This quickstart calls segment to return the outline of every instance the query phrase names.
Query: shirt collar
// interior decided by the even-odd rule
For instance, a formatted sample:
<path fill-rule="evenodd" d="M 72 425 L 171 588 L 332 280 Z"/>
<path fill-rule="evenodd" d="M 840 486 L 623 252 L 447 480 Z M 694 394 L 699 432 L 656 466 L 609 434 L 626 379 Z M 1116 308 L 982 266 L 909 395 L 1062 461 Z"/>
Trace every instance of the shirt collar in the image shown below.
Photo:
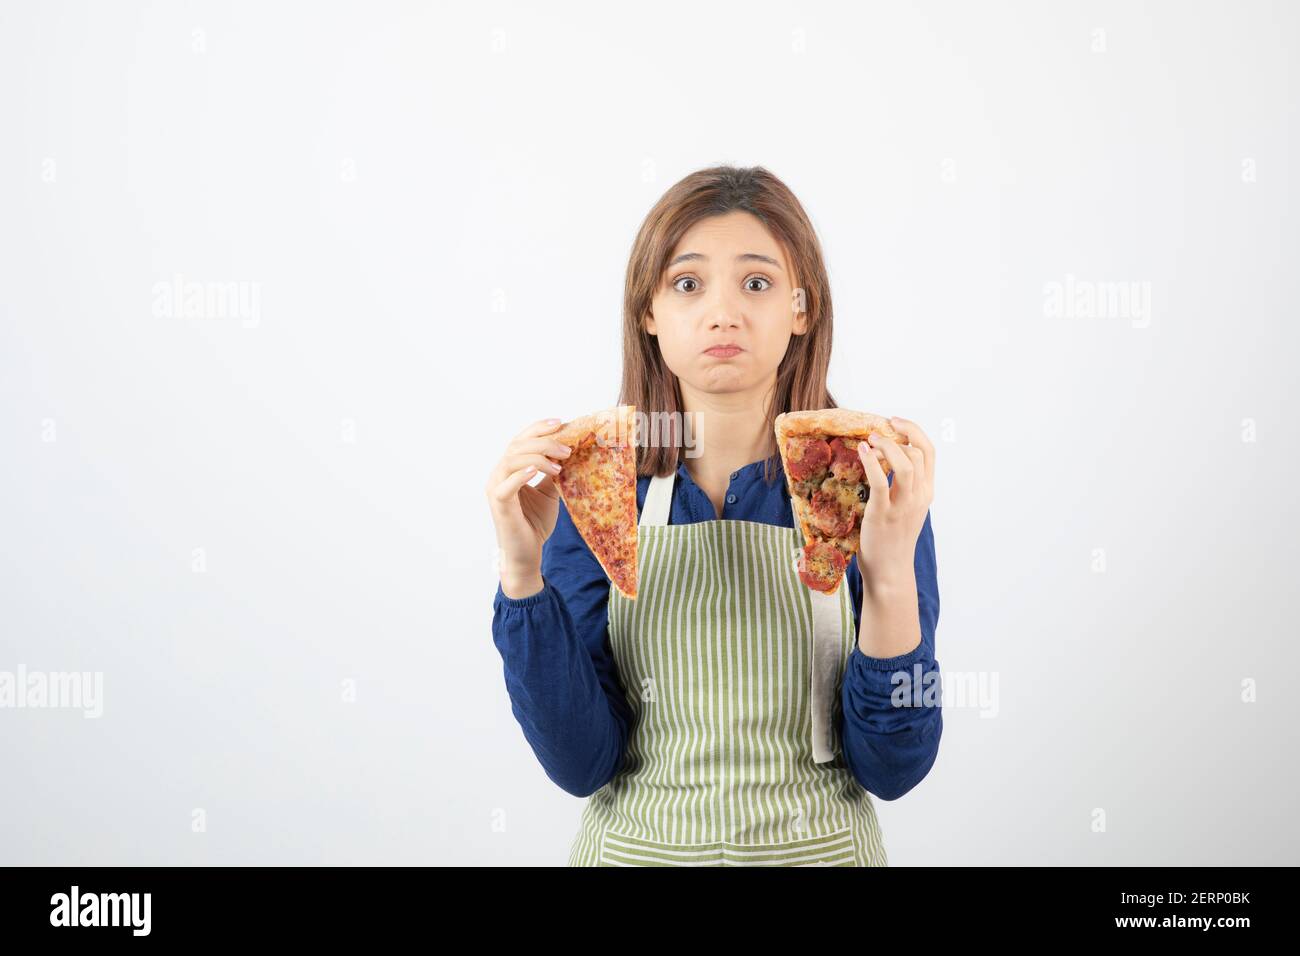
<path fill-rule="evenodd" d="M 761 459 L 743 466 L 735 472 L 737 480 L 761 480 L 767 459 Z M 778 485 L 784 497 L 789 498 L 790 494 L 778 457 L 773 483 Z M 680 457 L 677 474 L 681 476 L 686 483 L 695 484 L 686 467 L 686 460 L 684 455 Z"/>

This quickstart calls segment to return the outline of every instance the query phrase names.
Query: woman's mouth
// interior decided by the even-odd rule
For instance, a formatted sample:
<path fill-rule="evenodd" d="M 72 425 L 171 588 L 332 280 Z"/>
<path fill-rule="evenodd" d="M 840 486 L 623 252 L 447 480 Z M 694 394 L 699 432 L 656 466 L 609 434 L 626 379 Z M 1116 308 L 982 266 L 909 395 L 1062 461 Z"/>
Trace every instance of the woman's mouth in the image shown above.
<path fill-rule="evenodd" d="M 738 346 L 730 345 L 714 346 L 706 350 L 704 354 L 718 358 L 729 358 L 738 354 L 743 350 Z"/>

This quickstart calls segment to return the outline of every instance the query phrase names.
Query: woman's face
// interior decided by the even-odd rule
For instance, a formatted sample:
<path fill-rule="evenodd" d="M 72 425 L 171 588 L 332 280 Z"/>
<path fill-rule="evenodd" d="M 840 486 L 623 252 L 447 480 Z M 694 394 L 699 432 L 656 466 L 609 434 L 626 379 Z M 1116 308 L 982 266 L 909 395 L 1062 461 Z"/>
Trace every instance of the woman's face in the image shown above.
<path fill-rule="evenodd" d="M 682 237 L 657 288 L 646 321 L 646 330 L 657 337 L 665 362 L 680 380 L 684 392 L 722 393 L 752 391 L 767 386 L 783 358 L 791 335 L 806 332 L 806 313 L 793 311 L 795 280 L 781 246 L 756 217 L 747 212 L 735 211 L 699 221 Z M 708 352 L 710 348 L 724 344 L 740 347 L 735 354 Z"/>

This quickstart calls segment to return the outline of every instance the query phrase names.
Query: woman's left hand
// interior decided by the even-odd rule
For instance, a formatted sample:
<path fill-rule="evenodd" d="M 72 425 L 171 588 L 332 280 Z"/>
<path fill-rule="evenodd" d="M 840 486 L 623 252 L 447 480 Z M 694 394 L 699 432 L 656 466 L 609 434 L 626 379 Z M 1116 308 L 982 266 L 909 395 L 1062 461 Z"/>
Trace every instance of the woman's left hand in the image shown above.
<path fill-rule="evenodd" d="M 862 518 L 858 560 L 865 588 L 875 590 L 914 586 L 914 565 L 916 544 L 933 498 L 934 446 L 919 426 L 910 420 L 891 417 L 890 425 L 907 439 L 908 444 L 902 444 L 873 431 L 867 441 L 857 445 L 869 485 L 869 495 Z M 891 486 L 880 462 L 883 458 L 894 472 Z"/>

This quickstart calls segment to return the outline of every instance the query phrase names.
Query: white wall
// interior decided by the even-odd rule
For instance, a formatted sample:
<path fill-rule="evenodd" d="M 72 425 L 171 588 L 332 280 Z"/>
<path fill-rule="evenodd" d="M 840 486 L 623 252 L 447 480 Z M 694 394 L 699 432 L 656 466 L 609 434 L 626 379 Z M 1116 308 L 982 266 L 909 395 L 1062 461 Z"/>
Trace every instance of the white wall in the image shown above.
<path fill-rule="evenodd" d="M 1296 502 L 1297 8 L 1286 3 L 1014 4 L 467 4 L 10 4 L 0 34 L 0 670 L 102 672 L 102 717 L 67 709 L 0 709 L 0 863 L 564 863 L 582 804 L 547 781 L 512 717 L 490 628 L 495 542 L 481 486 L 509 436 L 536 417 L 581 415 L 617 399 L 622 272 L 640 218 L 675 179 L 714 162 L 767 165 L 799 194 L 825 243 L 837 312 L 831 388 L 841 405 L 917 419 L 938 443 L 935 527 L 942 602 L 936 649 L 945 672 L 998 676 L 998 716 L 950 706 L 936 768 L 902 801 L 877 804 L 892 863 L 1297 863 L 1295 727 Z M 1137 315 L 1051 315 L 1050 283 L 1137 282 L 1150 307 Z M 212 291 L 234 282 L 247 310 L 189 318 L 164 295 L 176 275 Z M 1258 681 L 1257 702 L 1241 702 L 1243 679 Z"/>

